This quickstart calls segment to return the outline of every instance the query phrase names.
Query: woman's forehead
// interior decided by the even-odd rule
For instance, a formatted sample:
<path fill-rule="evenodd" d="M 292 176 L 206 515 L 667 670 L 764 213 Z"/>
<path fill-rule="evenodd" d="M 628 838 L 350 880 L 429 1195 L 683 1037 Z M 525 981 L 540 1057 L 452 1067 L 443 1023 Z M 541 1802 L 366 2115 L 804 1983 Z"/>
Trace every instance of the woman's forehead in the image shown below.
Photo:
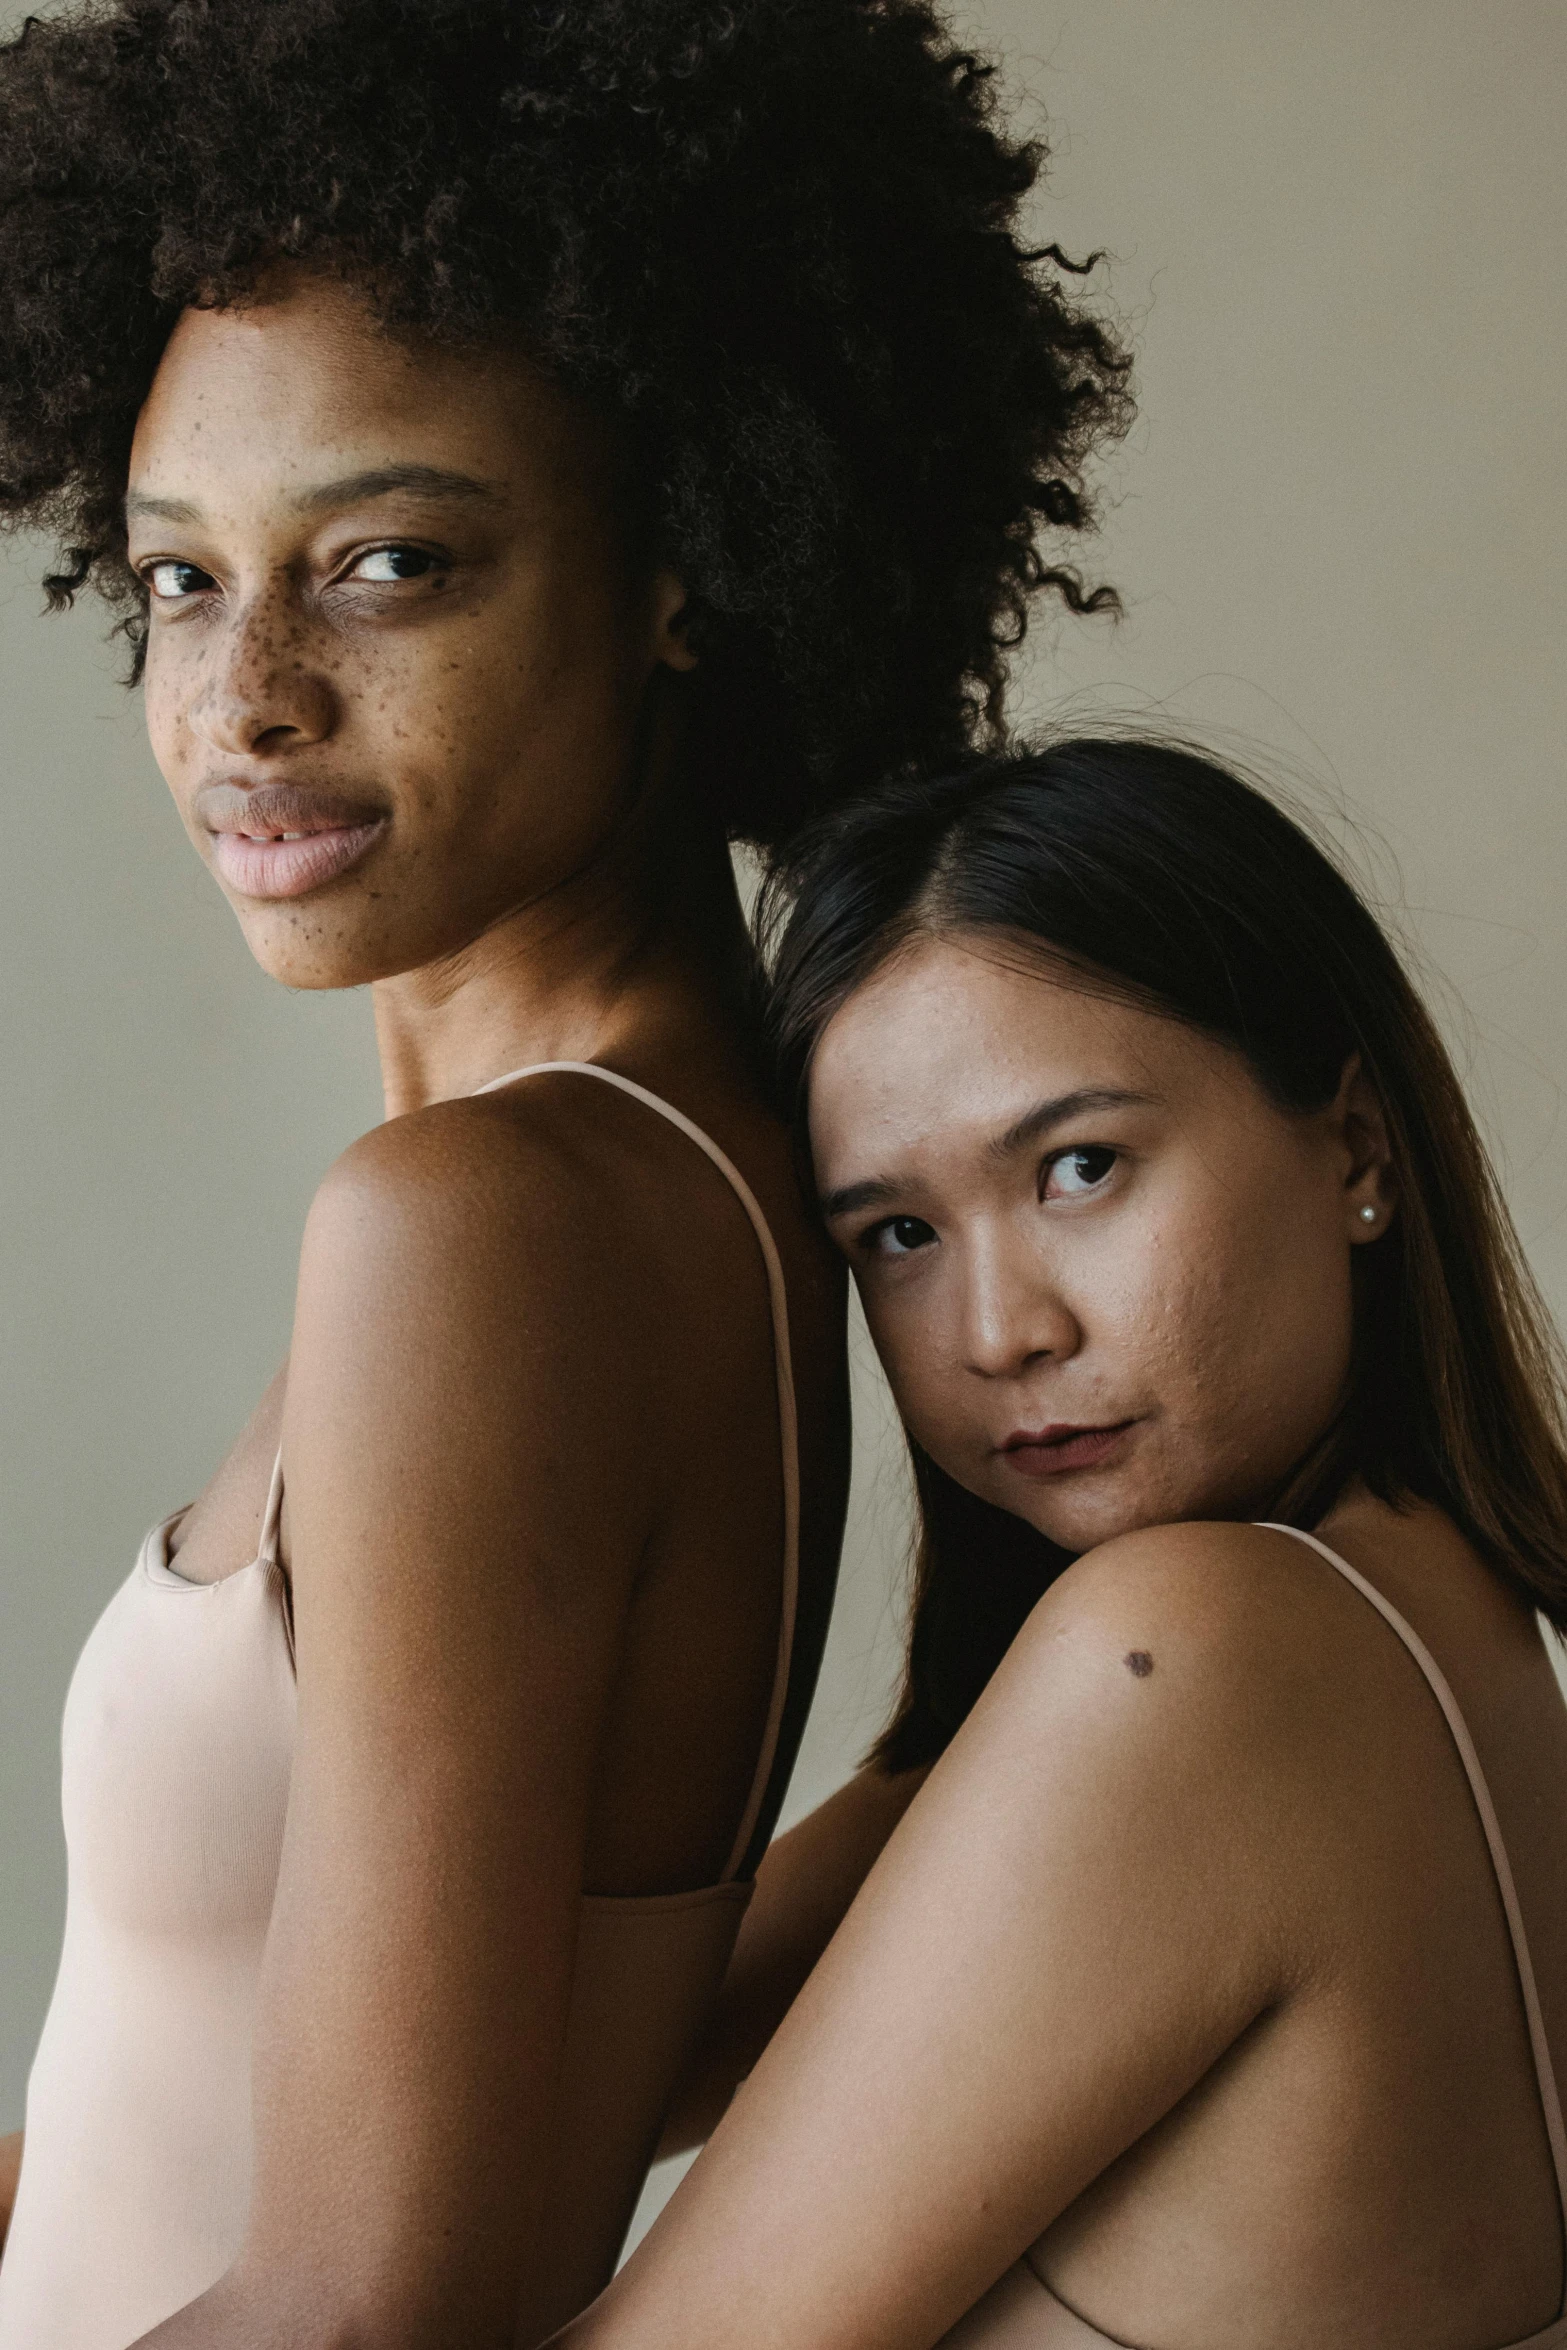
<path fill-rule="evenodd" d="M 131 468 L 134 482 L 171 469 L 320 472 L 323 478 L 376 459 L 421 463 L 510 489 L 517 475 L 559 476 L 571 453 L 585 454 L 595 437 L 592 419 L 517 352 L 470 350 L 394 336 L 379 323 L 366 297 L 350 285 L 300 270 L 264 280 L 255 300 L 239 308 L 185 311 L 174 327 L 138 421 Z"/>
<path fill-rule="evenodd" d="M 1169 1019 L 1117 996 L 1043 951 L 1035 955 L 1003 938 L 940 934 L 920 936 L 900 948 L 845 1000 L 822 1033 L 813 1061 L 813 1086 L 862 1082 L 879 1067 L 895 1069 L 901 1082 L 940 1071 L 944 1084 L 968 1074 L 1001 1077 L 1010 1069 L 1089 1054 L 1146 1058 L 1152 1050 L 1169 1051 L 1190 1033 Z"/>
<path fill-rule="evenodd" d="M 1079 1096 L 1120 1096 L 1178 1111 L 1194 1107 L 1200 1094 L 1216 1102 L 1243 1094 L 1254 1109 L 1255 1083 L 1240 1056 L 1174 1018 L 1110 993 L 1092 978 L 999 941 L 925 936 L 900 950 L 842 1005 L 824 1030 L 811 1067 L 811 1130 L 818 1157 L 838 1158 L 870 1149 L 926 1149 L 943 1136 L 956 1148 L 986 1148 L 1042 1104 Z"/>

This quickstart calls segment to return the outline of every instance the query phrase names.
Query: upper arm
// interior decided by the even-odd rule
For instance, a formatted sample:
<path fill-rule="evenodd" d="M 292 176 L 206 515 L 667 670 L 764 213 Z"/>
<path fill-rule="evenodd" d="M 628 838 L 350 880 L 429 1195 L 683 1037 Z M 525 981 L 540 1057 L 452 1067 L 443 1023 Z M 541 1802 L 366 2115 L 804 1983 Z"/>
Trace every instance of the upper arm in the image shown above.
<path fill-rule="evenodd" d="M 550 1149 L 476 1118 L 430 1125 L 405 1120 L 356 1148 L 317 1200 L 306 1235 L 284 1425 L 289 1549 L 298 1674 L 298 1726 L 282 1864 L 264 1964 L 255 2048 L 256 2183 L 242 2276 L 397 2323 L 388 2340 L 509 2341 L 570 1992 L 586 1823 L 601 1722 L 651 1505 L 655 1403 L 638 1390 L 637 1284 L 606 1232 L 588 1227 L 581 1171 Z M 616 1363 L 615 1395 L 604 1395 L 604 1363 Z"/>
<path fill-rule="evenodd" d="M 1254 1553 L 1210 1573 L 1162 1535 L 1143 1535 L 1087 1560 L 1046 1598 L 896 1832 L 827 1954 L 664 2218 L 579 2333 L 583 2342 L 634 2340 L 640 2350 L 709 2350 L 744 2333 L 764 2350 L 911 2350 L 934 2341 L 1109 2163 L 1174 2105 L 1285 1987 L 1290 1960 L 1269 1893 L 1288 1769 L 1267 1677 L 1266 1599 L 1252 1606 Z"/>

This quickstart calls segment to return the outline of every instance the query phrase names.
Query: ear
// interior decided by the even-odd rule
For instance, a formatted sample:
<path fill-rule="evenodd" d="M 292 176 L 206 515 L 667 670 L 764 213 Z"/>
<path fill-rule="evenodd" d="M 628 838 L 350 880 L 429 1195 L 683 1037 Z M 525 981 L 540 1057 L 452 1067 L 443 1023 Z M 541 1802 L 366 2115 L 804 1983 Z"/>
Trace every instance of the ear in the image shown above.
<path fill-rule="evenodd" d="M 686 628 L 689 617 L 689 600 L 683 583 L 674 572 L 666 569 L 655 574 L 651 590 L 652 651 L 654 659 L 675 671 L 691 671 L 697 667 L 699 657 L 687 641 Z"/>
<path fill-rule="evenodd" d="M 1356 1054 L 1347 1061 L 1328 1117 L 1344 1152 L 1344 1201 L 1348 1238 L 1361 1245 L 1382 1238 L 1397 1210 L 1398 1186 L 1391 1158 L 1386 1118 L 1381 1099 Z"/>

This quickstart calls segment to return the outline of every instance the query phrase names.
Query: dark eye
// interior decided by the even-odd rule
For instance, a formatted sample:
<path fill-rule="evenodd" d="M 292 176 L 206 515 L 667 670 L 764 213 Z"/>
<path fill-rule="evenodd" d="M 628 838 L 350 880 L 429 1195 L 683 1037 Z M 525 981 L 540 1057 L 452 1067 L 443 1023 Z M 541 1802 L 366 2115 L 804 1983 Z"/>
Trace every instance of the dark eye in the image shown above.
<path fill-rule="evenodd" d="M 869 1246 L 873 1252 L 895 1257 L 909 1254 L 930 1245 L 937 1237 L 933 1227 L 923 1220 L 908 1215 L 889 1219 L 874 1228 L 867 1238 Z"/>
<path fill-rule="evenodd" d="M 349 576 L 380 584 L 422 577 L 440 567 L 437 558 L 427 549 L 405 545 L 393 545 L 370 550 L 359 558 L 352 568 Z"/>
<path fill-rule="evenodd" d="M 1083 1197 L 1102 1184 L 1116 1163 L 1119 1154 L 1108 1146 L 1076 1146 L 1057 1155 L 1048 1165 L 1045 1197 L 1072 1198 Z"/>
<path fill-rule="evenodd" d="M 164 559 L 148 565 L 142 575 L 154 600 L 171 602 L 184 599 L 210 588 L 215 584 L 212 576 L 194 564 L 174 559 Z"/>

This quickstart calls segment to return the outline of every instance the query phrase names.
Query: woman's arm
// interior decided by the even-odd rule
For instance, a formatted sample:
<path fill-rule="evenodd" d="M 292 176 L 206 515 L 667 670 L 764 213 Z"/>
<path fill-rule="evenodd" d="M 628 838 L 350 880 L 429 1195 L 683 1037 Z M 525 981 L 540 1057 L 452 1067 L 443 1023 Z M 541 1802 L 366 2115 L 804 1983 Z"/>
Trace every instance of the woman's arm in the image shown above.
<path fill-rule="evenodd" d="M 551 2160 L 551 2108 L 568 2006 L 596 1756 L 634 1579 L 663 1495 L 657 1311 L 645 1271 L 650 1237 L 630 1214 L 605 1216 L 580 1162 L 515 1122 L 440 1113 L 399 1120 L 356 1145 L 317 1199 L 307 1226 L 284 1423 L 288 1535 L 297 1648 L 298 1724 L 282 1864 L 260 1988 L 254 2059 L 255 2181 L 248 2238 L 234 2267 L 209 2293 L 146 2337 L 146 2350 L 513 2350 L 535 2250 L 529 2231 Z M 613 1365 L 612 1442 L 606 1415 L 606 1365 Z"/>
<path fill-rule="evenodd" d="M 928 1773 L 924 1768 L 891 1775 L 871 1765 L 771 1845 L 758 1871 L 756 1886 L 710 2026 L 675 2094 L 658 2152 L 663 2158 L 704 2142 L 772 2037 Z"/>
<path fill-rule="evenodd" d="M 1292 1770 L 1269 1759 L 1290 1728 L 1258 1727 L 1280 1692 L 1275 1631 L 1248 1529 L 1134 1535 L 1085 1562 L 1047 1597 L 888 1845 L 835 1940 L 661 2220 L 597 2304 L 557 2339 L 564 2350 L 928 2350 L 1095 2177 L 1180 2100 L 1292 1982 L 1282 1874 L 1299 1792 Z"/>
<path fill-rule="evenodd" d="M 15 2201 L 23 2150 L 23 2133 L 17 2132 L 0 2138 L 0 2250 L 4 2246 Z"/>

